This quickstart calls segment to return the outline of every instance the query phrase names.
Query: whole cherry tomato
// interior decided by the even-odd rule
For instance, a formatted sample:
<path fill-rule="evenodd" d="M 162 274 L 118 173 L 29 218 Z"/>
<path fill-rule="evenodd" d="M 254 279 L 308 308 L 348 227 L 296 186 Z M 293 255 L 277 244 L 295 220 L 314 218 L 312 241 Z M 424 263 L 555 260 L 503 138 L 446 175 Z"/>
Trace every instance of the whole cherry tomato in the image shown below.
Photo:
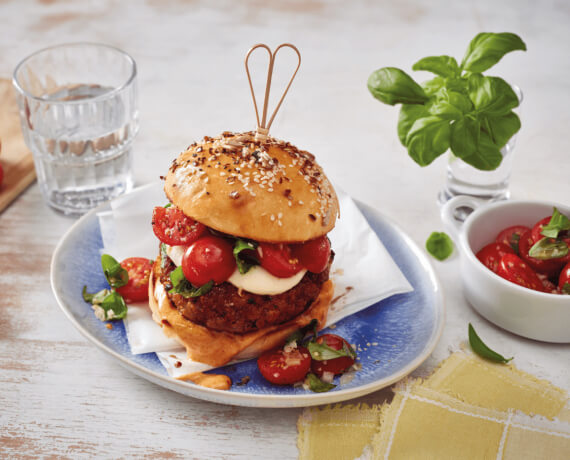
<path fill-rule="evenodd" d="M 153 231 L 160 241 L 171 246 L 180 245 L 188 245 L 194 242 L 203 234 L 207 231 L 206 227 L 202 224 L 186 216 L 181 210 L 174 206 L 168 207 L 155 207 L 153 211 L 152 224 Z"/>
<path fill-rule="evenodd" d="M 534 258 L 529 255 L 529 251 L 535 242 L 532 236 L 532 232 L 525 232 L 521 237 L 519 243 L 519 252 L 520 256 L 532 269 L 549 277 L 557 277 L 559 272 L 564 265 L 570 261 L 570 250 L 569 254 L 563 257 L 543 260 Z M 543 235 L 540 239 L 544 238 Z"/>
<path fill-rule="evenodd" d="M 563 293 L 570 294 L 570 262 L 568 262 L 562 270 L 559 277 L 559 281 L 558 286 L 559 288 Z"/>
<path fill-rule="evenodd" d="M 337 335 L 331 334 L 323 334 L 317 338 L 316 342 L 319 344 L 325 344 L 329 347 L 335 350 L 342 350 L 343 348 L 347 351 L 349 355 L 321 361 L 314 359 L 311 364 L 311 370 L 320 377 L 321 377 L 325 371 L 335 375 L 343 373 L 355 363 L 356 353 L 350 344 L 343 338 Z"/>
<path fill-rule="evenodd" d="M 294 245 L 293 244 L 292 251 L 294 256 L 300 261 L 301 265 L 309 271 L 315 273 L 320 273 L 327 267 L 330 257 L 331 249 L 329 240 L 326 235 L 303 243 Z"/>
<path fill-rule="evenodd" d="M 148 290 L 149 278 L 152 268 L 152 264 L 153 262 L 148 259 L 139 257 L 133 257 L 123 260 L 120 265 L 127 270 L 129 278 L 128 283 L 122 287 L 116 288 L 116 291 L 123 297 L 126 302 L 135 302 L 148 300 Z"/>
<path fill-rule="evenodd" d="M 218 284 L 227 281 L 235 269 L 236 263 L 233 253 L 233 248 L 231 244 L 223 238 L 211 235 L 207 235 L 197 240 L 187 249 L 182 258 L 182 270 L 187 280 L 195 286 L 201 286 L 211 281 Z"/>
<path fill-rule="evenodd" d="M 500 260 L 506 254 L 515 254 L 514 250 L 509 246 L 503 243 L 494 242 L 487 245 L 477 252 L 476 257 L 488 268 L 494 272 L 497 273 Z"/>
<path fill-rule="evenodd" d="M 257 250 L 261 266 L 274 276 L 281 278 L 288 278 L 298 273 L 303 267 L 296 255 L 293 254 L 291 246 L 286 244 L 282 244 L 260 243 Z"/>
<path fill-rule="evenodd" d="M 303 380 L 310 369 L 311 365 L 311 356 L 308 350 L 303 347 L 298 347 L 287 351 L 280 349 L 273 350 L 264 353 L 257 359 L 258 368 L 265 379 L 272 383 L 280 385 L 292 384 Z"/>
<path fill-rule="evenodd" d="M 497 236 L 495 240 L 498 243 L 502 243 L 510 247 L 518 254 L 518 247 L 521 235 L 526 232 L 531 230 L 530 228 L 522 225 L 516 225 L 503 229 Z"/>
<path fill-rule="evenodd" d="M 524 287 L 539 291 L 544 292 L 544 288 L 542 283 L 535 272 L 520 258 L 514 254 L 505 254 L 500 261 L 497 274 L 507 280 Z"/>

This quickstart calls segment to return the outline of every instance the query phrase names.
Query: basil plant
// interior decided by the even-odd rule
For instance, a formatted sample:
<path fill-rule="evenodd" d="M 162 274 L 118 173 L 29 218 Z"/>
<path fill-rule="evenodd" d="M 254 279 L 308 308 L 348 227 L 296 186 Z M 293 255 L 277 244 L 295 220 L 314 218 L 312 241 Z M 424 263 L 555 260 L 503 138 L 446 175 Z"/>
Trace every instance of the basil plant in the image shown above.
<path fill-rule="evenodd" d="M 414 64 L 412 69 L 432 72 L 437 76 L 420 85 L 400 68 L 384 67 L 373 72 L 368 79 L 368 89 L 375 98 L 389 105 L 402 104 L 397 129 L 399 138 L 413 160 L 421 166 L 426 166 L 449 149 L 463 161 L 480 170 L 494 170 L 500 165 L 502 158 L 500 150 L 521 127 L 520 118 L 513 111 L 519 104 L 519 99 L 510 85 L 499 77 L 485 76 L 481 73 L 494 65 L 507 53 L 517 50 L 526 50 L 526 46 L 519 36 L 512 33 L 480 33 L 471 42 L 460 65 L 455 58 L 446 55 L 425 57 Z"/>

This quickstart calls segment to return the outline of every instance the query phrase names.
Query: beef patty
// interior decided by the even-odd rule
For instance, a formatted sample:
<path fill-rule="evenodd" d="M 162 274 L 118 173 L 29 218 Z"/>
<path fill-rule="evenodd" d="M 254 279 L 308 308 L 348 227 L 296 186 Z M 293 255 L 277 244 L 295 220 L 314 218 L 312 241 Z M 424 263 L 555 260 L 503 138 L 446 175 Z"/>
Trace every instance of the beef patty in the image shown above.
<path fill-rule="evenodd" d="M 165 258 L 162 270 L 160 256 L 154 264 L 155 275 L 165 287 L 170 301 L 186 319 L 214 330 L 235 333 L 245 333 L 286 322 L 306 310 L 318 296 L 324 283 L 329 279 L 330 266 L 335 255 L 332 251 L 329 263 L 323 272 L 316 274 L 308 271 L 297 285 L 286 292 L 276 295 L 259 295 L 238 289 L 228 282 L 213 286 L 209 293 L 193 298 L 185 298 L 180 294 L 167 292 L 172 286 L 169 276 L 170 272 L 177 267 L 169 258 Z"/>

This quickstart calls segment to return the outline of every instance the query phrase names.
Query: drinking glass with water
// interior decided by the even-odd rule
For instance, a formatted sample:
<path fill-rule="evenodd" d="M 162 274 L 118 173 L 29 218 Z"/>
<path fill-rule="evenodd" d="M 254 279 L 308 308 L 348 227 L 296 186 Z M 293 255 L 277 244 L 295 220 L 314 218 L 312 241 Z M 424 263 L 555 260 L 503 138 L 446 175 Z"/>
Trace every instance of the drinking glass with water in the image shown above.
<path fill-rule="evenodd" d="M 67 215 L 80 215 L 92 208 L 131 189 L 132 185 L 132 143 L 138 131 L 138 113 L 135 62 L 128 54 L 111 46 L 87 43 L 75 43 L 51 47 L 37 52 L 24 59 L 14 71 L 13 82 L 18 94 L 18 101 L 23 134 L 26 142 L 33 154 L 40 189 L 49 206 Z"/>

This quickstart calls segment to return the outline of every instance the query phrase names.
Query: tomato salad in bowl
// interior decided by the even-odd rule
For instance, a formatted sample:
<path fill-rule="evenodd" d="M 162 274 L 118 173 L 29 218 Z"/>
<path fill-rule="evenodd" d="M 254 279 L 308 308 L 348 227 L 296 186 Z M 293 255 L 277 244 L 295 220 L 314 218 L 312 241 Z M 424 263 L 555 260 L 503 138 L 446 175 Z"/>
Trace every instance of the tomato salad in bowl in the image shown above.
<path fill-rule="evenodd" d="M 443 206 L 441 214 L 446 227 L 458 243 L 461 257 L 461 275 L 464 294 L 469 303 L 488 320 L 507 330 L 531 339 L 557 343 L 570 343 L 570 299 L 567 295 L 568 285 L 568 219 L 570 208 L 562 204 L 517 200 L 488 203 L 466 196 L 460 196 L 450 200 Z M 454 219 L 458 211 L 466 207 L 475 209 L 462 224 Z"/>

